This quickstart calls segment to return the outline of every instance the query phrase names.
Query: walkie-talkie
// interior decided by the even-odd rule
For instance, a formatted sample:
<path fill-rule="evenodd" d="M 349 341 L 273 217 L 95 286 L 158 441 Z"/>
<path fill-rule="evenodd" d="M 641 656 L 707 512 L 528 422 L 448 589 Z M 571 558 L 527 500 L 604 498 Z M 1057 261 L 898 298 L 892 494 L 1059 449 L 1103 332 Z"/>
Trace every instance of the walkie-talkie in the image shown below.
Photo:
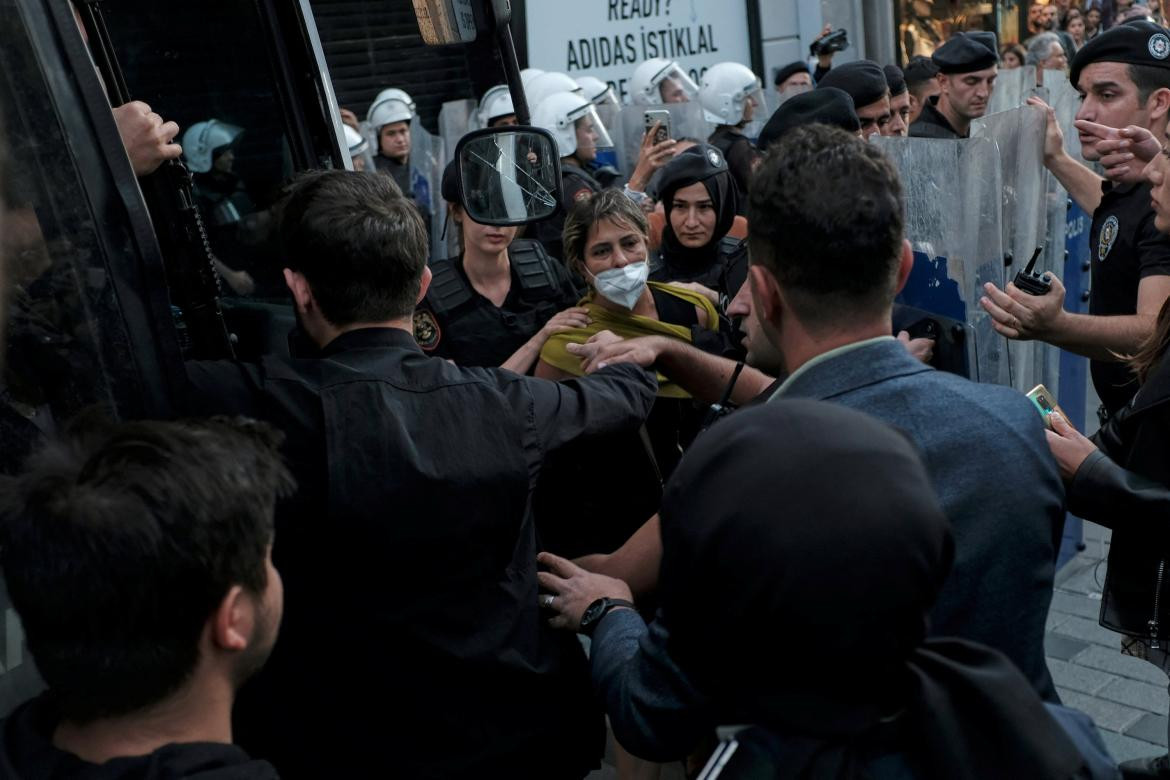
<path fill-rule="evenodd" d="M 1017 273 L 1014 280 L 1015 286 L 1024 292 L 1036 296 L 1046 295 L 1051 289 L 1051 282 L 1046 273 L 1034 272 L 1035 265 L 1044 248 L 1038 246 L 1025 268 Z"/>

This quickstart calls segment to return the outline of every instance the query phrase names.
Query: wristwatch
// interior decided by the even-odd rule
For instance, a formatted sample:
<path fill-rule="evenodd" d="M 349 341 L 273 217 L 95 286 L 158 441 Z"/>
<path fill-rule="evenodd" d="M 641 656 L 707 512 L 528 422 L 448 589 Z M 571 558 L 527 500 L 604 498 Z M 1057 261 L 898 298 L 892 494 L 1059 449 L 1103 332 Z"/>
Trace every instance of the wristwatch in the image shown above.
<path fill-rule="evenodd" d="M 579 632 L 591 637 L 593 632 L 604 616 L 613 609 L 621 607 L 634 609 L 635 605 L 628 600 L 611 598 L 600 598 L 591 603 L 583 613 L 579 628 Z"/>

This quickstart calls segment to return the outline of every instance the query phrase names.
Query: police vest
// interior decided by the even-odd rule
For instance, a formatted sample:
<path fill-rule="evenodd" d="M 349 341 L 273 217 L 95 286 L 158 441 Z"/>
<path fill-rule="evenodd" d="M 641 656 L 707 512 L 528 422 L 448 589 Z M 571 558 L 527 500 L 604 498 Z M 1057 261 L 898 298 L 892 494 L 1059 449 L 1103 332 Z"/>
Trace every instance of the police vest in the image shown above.
<path fill-rule="evenodd" d="M 719 242 L 717 260 L 707 268 L 694 272 L 685 272 L 670 265 L 660 252 L 656 260 L 652 263 L 650 278 L 655 281 L 664 282 L 696 282 L 729 297 L 734 297 L 740 286 L 746 278 L 747 257 L 746 240 L 726 236 Z"/>
<path fill-rule="evenodd" d="M 479 295 L 451 260 L 439 261 L 432 266 L 433 278 L 426 297 L 427 305 L 437 320 L 435 337 L 427 340 L 415 334 L 424 350 L 436 351 L 464 366 L 498 366 L 541 329 L 548 320 L 565 306 L 565 287 L 551 260 L 538 241 L 517 238 L 510 246 L 508 252 L 514 280 L 519 282 L 519 298 L 523 305 L 515 309 L 496 306 Z"/>

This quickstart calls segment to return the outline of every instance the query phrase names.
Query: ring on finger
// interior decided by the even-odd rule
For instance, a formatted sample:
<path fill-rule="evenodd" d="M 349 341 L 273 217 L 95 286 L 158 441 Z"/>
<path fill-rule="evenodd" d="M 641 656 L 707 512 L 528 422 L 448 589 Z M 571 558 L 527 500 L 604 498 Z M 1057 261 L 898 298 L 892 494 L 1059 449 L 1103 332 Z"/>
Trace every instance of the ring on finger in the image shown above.
<path fill-rule="evenodd" d="M 543 599 L 543 606 L 547 608 L 551 608 L 555 600 L 555 595 L 546 595 Z"/>

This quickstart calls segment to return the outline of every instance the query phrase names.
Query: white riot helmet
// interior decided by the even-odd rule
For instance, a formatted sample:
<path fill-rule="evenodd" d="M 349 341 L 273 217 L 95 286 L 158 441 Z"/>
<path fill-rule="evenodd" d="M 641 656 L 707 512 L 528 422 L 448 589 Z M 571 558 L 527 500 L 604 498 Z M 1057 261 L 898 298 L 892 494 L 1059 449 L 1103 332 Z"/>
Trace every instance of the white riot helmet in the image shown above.
<path fill-rule="evenodd" d="M 372 102 L 369 110 L 367 114 L 367 122 L 369 122 L 374 108 L 380 103 L 388 99 L 395 99 L 400 101 L 407 105 L 412 115 L 416 112 L 416 105 L 411 96 L 403 90 L 398 88 L 388 88 L 380 91 Z"/>
<path fill-rule="evenodd" d="M 600 105 L 604 103 L 617 105 L 618 101 L 613 89 L 608 83 L 591 76 L 581 76 L 575 80 L 581 88 L 583 96 L 595 105 Z"/>
<path fill-rule="evenodd" d="M 754 102 L 757 113 L 754 117 L 759 118 L 764 106 L 764 100 L 761 80 L 747 67 L 739 63 L 725 62 L 714 65 L 703 74 L 699 98 L 706 121 L 721 125 L 736 125 L 744 120 L 746 104 L 749 99 Z"/>
<path fill-rule="evenodd" d="M 535 68 L 525 68 L 520 71 L 520 75 L 523 86 L 526 92 L 535 78 L 546 73 L 543 70 Z"/>
<path fill-rule="evenodd" d="M 658 105 L 671 102 L 687 102 L 696 98 L 700 89 L 677 62 L 661 58 L 652 58 L 638 65 L 633 74 L 630 83 L 630 100 L 633 105 Z M 669 78 L 673 95 L 663 95 L 661 87 Z"/>
<path fill-rule="evenodd" d="M 188 166 L 193 172 L 204 173 L 211 171 L 216 153 L 233 144 L 243 132 L 243 128 L 214 119 L 196 123 L 189 127 L 182 137 L 182 147 Z"/>
<path fill-rule="evenodd" d="M 550 95 L 561 92 L 568 92 L 581 95 L 583 90 L 576 81 L 564 73 L 554 72 L 546 72 L 532 80 L 525 88 L 527 101 L 531 107 L 537 105 Z"/>
<path fill-rule="evenodd" d="M 580 95 L 568 92 L 559 92 L 547 97 L 537 105 L 532 118 L 533 125 L 548 130 L 556 140 L 560 157 L 568 157 L 576 153 L 578 145 L 577 123 L 582 120 L 590 121 L 597 136 L 595 148 L 613 147 L 612 141 L 593 104 Z"/>
<path fill-rule="evenodd" d="M 489 127 L 492 121 L 507 116 L 516 114 L 508 85 L 504 84 L 491 87 L 484 95 L 480 101 L 477 114 L 480 127 Z"/>
<path fill-rule="evenodd" d="M 410 122 L 414 115 L 412 105 L 401 98 L 396 96 L 390 96 L 375 102 L 371 107 L 367 116 L 368 125 L 376 135 L 381 128 L 386 125 L 398 122 Z"/>
<path fill-rule="evenodd" d="M 366 152 L 369 147 L 368 141 L 356 130 L 348 125 L 343 125 L 343 133 L 347 144 L 349 156 L 354 157 L 358 156 Z"/>

